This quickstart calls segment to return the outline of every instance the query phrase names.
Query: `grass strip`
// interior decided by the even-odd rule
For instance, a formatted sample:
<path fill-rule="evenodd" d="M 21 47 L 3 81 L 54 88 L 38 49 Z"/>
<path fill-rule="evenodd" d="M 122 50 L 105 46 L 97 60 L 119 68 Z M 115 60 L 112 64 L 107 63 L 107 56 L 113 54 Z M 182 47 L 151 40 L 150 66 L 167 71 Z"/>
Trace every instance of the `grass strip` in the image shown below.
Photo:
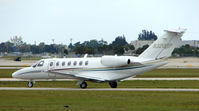
<path fill-rule="evenodd" d="M 12 78 L 12 73 L 18 70 L 19 69 L 0 69 L 0 78 Z"/>
<path fill-rule="evenodd" d="M 65 111 L 63 110 L 70 111 L 126 111 L 199 111 L 199 96 L 198 92 L 164 92 L 146 91 L 148 92 L 140 91 L 137 92 L 125 91 L 72 91 L 0 91 L 0 99 L 1 97 L 0 106 L 1 111 Z"/>
<path fill-rule="evenodd" d="M 38 60 L 42 59 L 42 57 L 21 57 L 21 60 Z M 20 56 L 3 56 L 5 57 L 1 57 L 6 59 L 9 60 L 13 60 L 17 58 L 18 57 Z"/>
<path fill-rule="evenodd" d="M 11 66 L 0 66 L 0 67 L 4 68 L 2 67 L 30 67 L 27 65 L 19 65 L 13 66 L 15 65 Z"/>
<path fill-rule="evenodd" d="M 199 77 L 199 69 L 156 69 L 151 71 L 141 74 L 143 75 L 139 75 L 136 77 Z"/>

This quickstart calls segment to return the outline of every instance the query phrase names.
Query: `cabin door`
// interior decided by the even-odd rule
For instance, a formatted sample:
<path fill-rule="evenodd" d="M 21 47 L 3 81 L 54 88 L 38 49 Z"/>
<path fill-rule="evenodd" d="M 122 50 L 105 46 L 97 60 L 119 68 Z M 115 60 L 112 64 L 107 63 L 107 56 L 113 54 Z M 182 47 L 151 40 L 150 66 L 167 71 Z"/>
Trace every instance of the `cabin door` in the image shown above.
<path fill-rule="evenodd" d="M 49 78 L 55 78 L 56 75 L 53 73 L 53 71 L 55 68 L 55 62 L 56 61 L 53 60 L 49 61 L 48 68 L 48 72 L 49 70 L 48 74 Z"/>

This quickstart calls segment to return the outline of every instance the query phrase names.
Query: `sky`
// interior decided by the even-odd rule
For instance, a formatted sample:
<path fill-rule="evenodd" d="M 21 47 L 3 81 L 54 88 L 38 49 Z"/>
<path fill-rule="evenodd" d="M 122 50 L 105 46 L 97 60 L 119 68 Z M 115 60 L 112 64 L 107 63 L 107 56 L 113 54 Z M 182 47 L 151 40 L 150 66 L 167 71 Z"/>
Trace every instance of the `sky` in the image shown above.
<path fill-rule="evenodd" d="M 152 30 L 155 34 L 159 36 L 163 34 L 163 30 L 167 29 L 171 29 L 186 28 L 187 31 L 183 37 L 183 40 L 199 40 L 199 0 L 0 0 L 0 42 L 4 42 L 9 41 L 11 37 L 16 36 L 21 36 L 24 42 L 32 44 L 37 43 L 44 42 L 47 44 L 51 44 L 53 38 L 55 43 L 60 44 L 64 44 L 69 45 L 71 37 L 74 43 L 80 41 L 80 42 L 87 41 L 94 39 L 100 40 L 102 39 L 108 41 L 108 43 L 112 42 L 115 38 L 115 37 L 125 35 L 127 41 L 137 40 L 139 33 L 144 29 L 148 30 Z"/>

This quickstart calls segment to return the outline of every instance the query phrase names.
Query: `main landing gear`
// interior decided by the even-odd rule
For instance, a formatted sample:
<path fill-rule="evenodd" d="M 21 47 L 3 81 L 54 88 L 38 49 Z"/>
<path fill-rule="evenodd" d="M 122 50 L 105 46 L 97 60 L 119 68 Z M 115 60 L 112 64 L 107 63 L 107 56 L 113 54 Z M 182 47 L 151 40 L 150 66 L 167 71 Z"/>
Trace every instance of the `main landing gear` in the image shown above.
<path fill-rule="evenodd" d="M 27 85 L 30 89 L 31 88 L 33 87 L 33 82 L 31 81 L 29 81 Z"/>
<path fill-rule="evenodd" d="M 84 81 L 80 81 L 76 84 L 81 86 L 79 87 L 83 89 L 87 88 L 87 83 Z M 116 81 L 112 81 L 110 82 L 109 83 L 110 87 L 113 88 L 117 88 L 117 82 Z"/>
<path fill-rule="evenodd" d="M 109 82 L 110 87 L 113 88 L 117 88 L 117 82 L 115 81 L 111 81 L 113 82 Z"/>
<path fill-rule="evenodd" d="M 87 88 L 87 84 L 84 80 L 83 82 L 79 84 L 82 89 L 83 89 Z"/>

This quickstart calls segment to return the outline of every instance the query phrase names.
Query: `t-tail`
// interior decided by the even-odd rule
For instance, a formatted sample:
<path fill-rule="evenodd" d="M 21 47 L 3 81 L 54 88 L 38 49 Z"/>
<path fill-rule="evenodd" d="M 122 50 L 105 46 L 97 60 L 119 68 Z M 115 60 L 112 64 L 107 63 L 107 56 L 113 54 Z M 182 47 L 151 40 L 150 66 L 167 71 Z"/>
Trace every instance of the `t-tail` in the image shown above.
<path fill-rule="evenodd" d="M 185 32 L 187 30 L 185 29 L 179 29 L 177 30 L 164 30 L 165 32 L 165 34 L 157 39 L 154 43 L 147 48 L 141 55 L 138 56 L 141 58 L 151 59 L 153 60 L 157 59 L 166 58 L 170 57 L 174 49 L 180 45 L 179 43 L 181 42 L 181 38 Z"/>

